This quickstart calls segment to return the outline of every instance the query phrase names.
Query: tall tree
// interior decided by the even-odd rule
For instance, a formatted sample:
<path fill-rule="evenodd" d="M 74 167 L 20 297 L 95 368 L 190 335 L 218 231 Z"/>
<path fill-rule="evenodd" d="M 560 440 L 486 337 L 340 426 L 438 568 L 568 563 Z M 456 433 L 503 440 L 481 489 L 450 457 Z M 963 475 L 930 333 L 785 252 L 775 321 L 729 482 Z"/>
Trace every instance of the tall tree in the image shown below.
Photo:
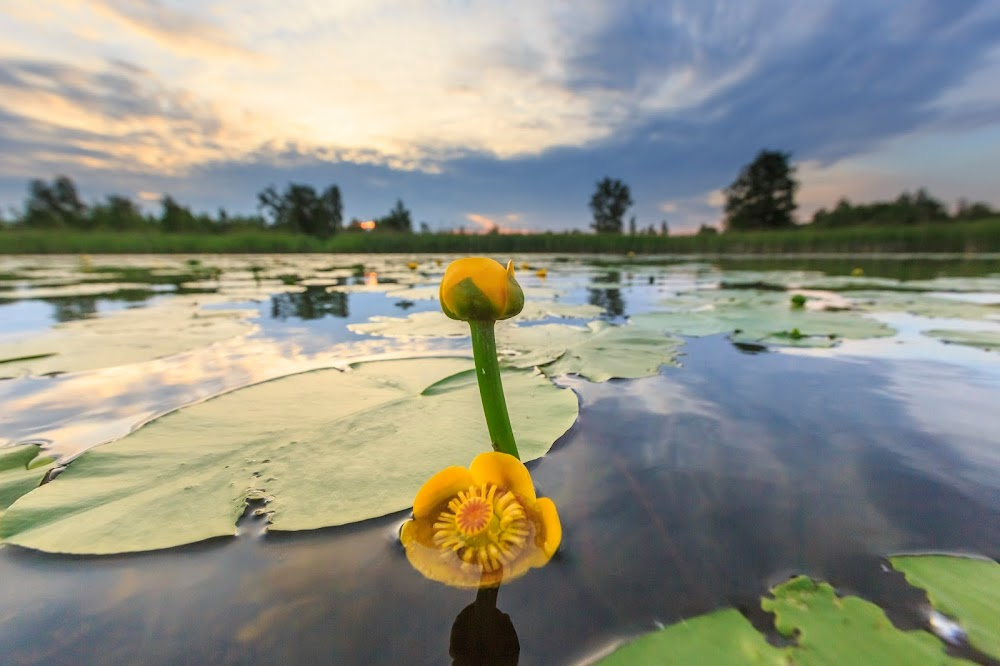
<path fill-rule="evenodd" d="M 329 233 L 335 233 L 341 230 L 343 225 L 343 205 L 341 192 L 338 186 L 334 184 L 329 186 L 322 194 L 320 198 L 326 218 Z"/>
<path fill-rule="evenodd" d="M 44 228 L 63 227 L 84 228 L 87 224 L 86 207 L 81 201 L 74 182 L 68 176 L 60 175 L 53 180 L 51 185 L 42 180 L 36 179 L 29 182 L 29 197 L 26 203 L 24 221 L 25 226 Z"/>
<path fill-rule="evenodd" d="M 591 198 L 589 205 L 593 216 L 592 228 L 598 233 L 622 233 L 623 227 L 623 218 L 626 212 L 633 204 L 629 188 L 625 183 L 620 180 L 606 177 L 595 184 L 595 191 Z"/>
<path fill-rule="evenodd" d="M 162 210 L 160 220 L 161 229 L 166 232 L 190 232 L 198 230 L 198 223 L 195 217 L 189 208 L 184 206 L 179 203 L 170 195 L 166 195 L 161 199 Z"/>
<path fill-rule="evenodd" d="M 743 168 L 737 178 L 724 192 L 726 196 L 726 230 L 733 231 L 792 228 L 795 223 L 792 216 L 797 206 L 794 199 L 798 183 L 794 177 L 795 168 L 789 165 L 790 154 L 777 151 L 761 150 L 753 162 Z"/>
<path fill-rule="evenodd" d="M 381 218 L 377 222 L 376 228 L 385 231 L 408 232 L 412 232 L 412 226 L 411 213 L 405 206 L 401 200 L 397 200 L 396 204 L 389 214 Z"/>

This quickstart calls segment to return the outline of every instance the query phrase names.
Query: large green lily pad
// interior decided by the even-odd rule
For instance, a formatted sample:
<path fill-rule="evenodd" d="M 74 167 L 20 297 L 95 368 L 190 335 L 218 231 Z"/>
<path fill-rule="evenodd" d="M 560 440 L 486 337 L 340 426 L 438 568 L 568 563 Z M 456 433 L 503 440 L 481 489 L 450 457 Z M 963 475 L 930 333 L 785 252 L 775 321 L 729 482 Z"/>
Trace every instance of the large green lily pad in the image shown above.
<path fill-rule="evenodd" d="M 731 665 L 735 666 L 765 664 L 780 666 L 788 664 L 787 651 L 770 645 L 748 620 L 735 609 L 724 609 L 706 615 L 683 621 L 642 637 L 621 647 L 600 662 L 604 666 L 639 666 L 647 664 L 709 664 L 721 666 Z"/>
<path fill-rule="evenodd" d="M 469 464 L 474 456 L 490 447 L 472 362 L 467 359 L 437 358 L 361 363 L 348 372 L 325 370 L 291 376 L 242 389 L 164 416 L 117 442 L 94 449 L 79 457 L 55 480 L 15 501 L 0 522 L 0 537 L 10 543 L 50 552 L 99 554 L 160 549 L 235 533 L 235 522 L 250 499 L 270 498 L 271 530 L 305 530 L 354 522 L 406 509 L 422 484 L 444 466 Z M 556 387 L 537 371 L 508 371 L 503 374 L 513 425 L 523 460 L 538 458 L 574 423 L 579 409 L 574 392 Z"/>
<path fill-rule="evenodd" d="M 960 557 L 923 555 L 919 556 L 898 556 L 890 558 L 892 566 L 903 573 L 910 585 L 926 590 L 931 603 L 935 609 L 959 621 L 966 634 L 971 645 L 995 658 L 1000 660 L 1000 564 L 994 561 Z"/>
<path fill-rule="evenodd" d="M 943 643 L 930 633 L 921 630 L 903 631 L 898 630 L 878 606 L 854 596 L 839 597 L 828 583 L 814 581 L 804 576 L 799 576 L 773 589 L 773 598 L 762 599 L 762 608 L 775 614 L 775 626 L 780 633 L 796 640 L 797 645 L 791 652 L 795 664 L 931 664 L 972 663 L 947 656 Z"/>
<path fill-rule="evenodd" d="M 39 486 L 46 473 L 53 467 L 54 463 L 53 459 L 39 455 L 40 449 L 39 445 L 22 445 L 0 449 L 0 518 L 13 502 L 23 495 Z"/>

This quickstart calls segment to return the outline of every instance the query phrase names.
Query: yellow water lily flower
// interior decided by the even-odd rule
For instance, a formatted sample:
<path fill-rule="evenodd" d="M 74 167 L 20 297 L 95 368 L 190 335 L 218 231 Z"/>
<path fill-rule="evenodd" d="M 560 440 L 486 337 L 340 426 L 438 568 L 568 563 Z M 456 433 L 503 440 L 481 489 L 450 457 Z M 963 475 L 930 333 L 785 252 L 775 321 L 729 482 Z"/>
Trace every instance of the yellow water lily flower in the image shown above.
<path fill-rule="evenodd" d="M 413 519 L 403 525 L 400 537 L 411 565 L 427 578 L 455 587 L 468 588 L 493 587 L 523 575 L 531 568 L 544 566 L 560 546 L 562 531 L 555 504 L 548 498 L 537 498 L 529 472 L 517 458 L 506 453 L 488 452 L 477 455 L 468 469 L 456 466 L 446 468 L 435 475 L 417 492 L 413 508 Z"/>
<path fill-rule="evenodd" d="M 543 267 L 536 270 L 536 274 L 539 278 L 543 278 L 543 279 L 547 277 L 547 269 Z"/>
<path fill-rule="evenodd" d="M 415 270 L 418 268 L 419 264 L 416 262 L 411 261 L 407 263 L 408 268 L 411 270 Z"/>
<path fill-rule="evenodd" d="M 520 312 L 524 303 L 523 291 L 514 277 L 513 261 L 508 262 L 506 268 L 493 259 L 481 257 L 471 257 L 455 260 L 447 267 L 440 286 L 439 296 L 442 309 L 447 316 L 453 319 L 468 321 L 493 321 L 510 318 Z"/>

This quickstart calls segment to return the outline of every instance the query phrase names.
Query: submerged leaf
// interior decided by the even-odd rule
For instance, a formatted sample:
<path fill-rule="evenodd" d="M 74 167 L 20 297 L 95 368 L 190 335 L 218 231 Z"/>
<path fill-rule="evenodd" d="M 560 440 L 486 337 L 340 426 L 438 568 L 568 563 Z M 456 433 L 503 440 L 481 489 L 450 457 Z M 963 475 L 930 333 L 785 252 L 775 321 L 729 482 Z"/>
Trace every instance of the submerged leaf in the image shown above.
<path fill-rule="evenodd" d="M 890 558 L 891 565 L 903 574 L 911 585 L 926 590 L 929 600 L 935 609 L 958 620 L 966 634 L 971 645 L 995 658 L 1000 660 L 1000 564 L 994 561 L 961 557 L 921 555 L 917 556 L 898 556 Z"/>
<path fill-rule="evenodd" d="M 19 499 L 0 520 L 0 536 L 10 543 L 51 552 L 102 554 L 164 548 L 232 534 L 249 497 L 268 497 L 273 530 L 301 530 L 337 525 L 380 516 L 407 508 L 423 482 L 443 466 L 467 464 L 469 457 L 490 448 L 473 366 L 470 360 L 445 358 L 358 363 L 350 372 L 324 370 L 291 376 L 242 389 L 164 416 L 121 440 L 95 449 L 76 459 L 57 479 Z M 514 430 L 524 460 L 541 457 L 577 418 L 577 398 L 570 390 L 557 388 L 536 372 L 512 371 L 503 373 Z"/>

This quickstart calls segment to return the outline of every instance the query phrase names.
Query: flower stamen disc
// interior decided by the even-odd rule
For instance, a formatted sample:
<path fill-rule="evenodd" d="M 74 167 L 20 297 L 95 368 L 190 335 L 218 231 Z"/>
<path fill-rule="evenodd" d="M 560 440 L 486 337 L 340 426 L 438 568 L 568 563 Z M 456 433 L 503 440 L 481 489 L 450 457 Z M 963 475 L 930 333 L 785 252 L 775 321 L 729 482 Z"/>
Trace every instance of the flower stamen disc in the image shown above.
<path fill-rule="evenodd" d="M 466 566 L 477 566 L 488 572 L 493 572 L 515 559 L 525 547 L 530 531 L 527 517 L 524 508 L 513 493 L 499 488 L 492 483 L 484 483 L 460 492 L 450 502 L 434 524 L 434 542 L 445 558 L 456 554 Z"/>

